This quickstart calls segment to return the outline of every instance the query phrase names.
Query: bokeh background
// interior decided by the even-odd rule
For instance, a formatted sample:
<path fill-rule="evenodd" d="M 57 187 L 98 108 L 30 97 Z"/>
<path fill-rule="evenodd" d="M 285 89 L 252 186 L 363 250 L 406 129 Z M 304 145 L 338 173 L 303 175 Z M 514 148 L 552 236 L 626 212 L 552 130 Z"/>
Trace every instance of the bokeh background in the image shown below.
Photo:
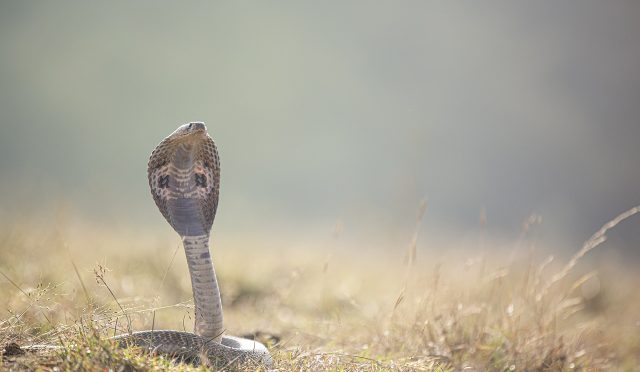
<path fill-rule="evenodd" d="M 153 147 L 181 123 L 205 121 L 222 154 L 221 204 L 213 231 L 220 237 L 249 236 L 280 241 L 330 239 L 338 233 L 358 250 L 377 245 L 404 249 L 411 239 L 420 200 L 428 199 L 428 208 L 420 232 L 419 249 L 436 251 L 438 239 L 474 239 L 482 234 L 508 240 L 522 235 L 522 223 L 532 215 L 543 217 L 534 232 L 542 245 L 573 251 L 608 219 L 640 202 L 640 3 L 632 1 L 441 2 L 407 1 L 178 3 L 174 2 L 0 2 L 0 220 L 93 225 L 145 233 L 170 230 L 151 201 L 146 178 L 146 161 Z M 625 257 L 640 257 L 638 220 L 627 221 L 609 236 L 608 249 Z"/>

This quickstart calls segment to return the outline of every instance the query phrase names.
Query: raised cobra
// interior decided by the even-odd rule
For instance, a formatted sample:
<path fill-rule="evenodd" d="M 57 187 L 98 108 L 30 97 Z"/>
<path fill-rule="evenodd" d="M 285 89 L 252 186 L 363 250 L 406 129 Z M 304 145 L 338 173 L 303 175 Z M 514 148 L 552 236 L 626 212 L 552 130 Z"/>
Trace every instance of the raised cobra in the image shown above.
<path fill-rule="evenodd" d="M 204 123 L 193 122 L 181 126 L 158 144 L 151 154 L 148 165 L 148 179 L 153 198 L 161 213 L 182 239 L 190 274 L 195 307 L 195 326 L 194 333 L 169 330 L 154 330 L 134 332 L 113 337 L 122 346 L 136 345 L 153 351 L 196 360 L 204 355 L 214 364 L 240 362 L 250 360 L 267 365 L 272 362 L 269 352 L 263 344 L 252 340 L 224 335 L 222 308 L 219 289 L 208 245 L 212 225 L 215 217 L 219 197 L 220 167 L 218 153 L 214 142 L 208 134 Z"/>

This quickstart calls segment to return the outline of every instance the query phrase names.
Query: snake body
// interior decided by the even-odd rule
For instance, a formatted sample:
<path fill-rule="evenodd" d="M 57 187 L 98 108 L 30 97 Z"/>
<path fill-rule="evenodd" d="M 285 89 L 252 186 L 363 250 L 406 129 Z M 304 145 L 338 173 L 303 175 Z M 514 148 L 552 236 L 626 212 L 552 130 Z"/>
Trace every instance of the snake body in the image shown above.
<path fill-rule="evenodd" d="M 220 162 L 214 141 L 208 134 L 204 123 L 194 122 L 181 126 L 158 144 L 151 154 L 148 165 L 148 179 L 153 198 L 161 213 L 182 239 L 190 274 L 195 307 L 195 325 L 194 333 L 175 331 L 143 331 L 116 337 L 118 341 L 145 347 L 161 352 L 192 357 L 204 353 L 208 358 L 228 362 L 250 359 L 268 364 L 272 361 L 266 347 L 257 341 L 224 335 L 222 307 L 219 289 L 209 249 L 209 238 L 218 203 L 220 178 Z"/>
<path fill-rule="evenodd" d="M 224 335 L 222 307 L 219 289 L 209 249 L 209 239 L 218 204 L 220 177 L 220 163 L 214 140 L 208 135 L 205 123 L 193 122 L 181 126 L 158 144 L 151 154 L 148 164 L 148 181 L 154 201 L 162 214 L 176 232 L 181 236 L 189 268 L 195 307 L 195 325 L 194 333 L 169 330 L 147 330 L 120 335 L 113 338 L 121 346 L 139 346 L 153 351 L 197 360 L 205 356 L 213 363 L 225 365 L 237 361 L 241 362 L 249 360 L 269 366 L 272 360 L 268 351 L 264 345 L 253 340 Z"/>

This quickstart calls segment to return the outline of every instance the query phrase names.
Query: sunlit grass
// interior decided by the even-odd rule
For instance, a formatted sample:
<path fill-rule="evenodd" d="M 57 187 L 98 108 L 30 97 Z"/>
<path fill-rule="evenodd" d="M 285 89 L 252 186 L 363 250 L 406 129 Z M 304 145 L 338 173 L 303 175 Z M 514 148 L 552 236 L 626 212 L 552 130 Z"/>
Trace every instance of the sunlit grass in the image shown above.
<path fill-rule="evenodd" d="M 552 260 L 543 252 L 527 251 L 508 259 L 491 249 L 475 252 L 471 249 L 444 258 L 433 253 L 422 256 L 412 244 L 385 251 L 356 247 L 344 250 L 326 248 L 257 250 L 242 242 L 214 250 L 215 263 L 221 285 L 226 326 L 230 335 L 255 336 L 270 347 L 277 370 L 462 370 L 510 370 L 633 369 L 640 361 L 640 292 L 634 289 L 640 279 L 635 272 L 606 267 L 580 266 L 578 260 L 601 242 L 606 230 L 594 235 L 571 260 Z M 149 356 L 138 350 L 118 350 L 107 337 L 129 330 L 158 329 L 193 330 L 193 311 L 188 273 L 177 237 L 86 229 L 37 228 L 20 224 L 4 226 L 0 232 L 0 312 L 0 345 L 7 350 L 0 360 L 4 368 L 77 370 L 109 368 L 119 370 L 205 369 L 160 356 Z M 63 344 L 63 349 L 24 353 L 18 348 L 34 344 Z"/>

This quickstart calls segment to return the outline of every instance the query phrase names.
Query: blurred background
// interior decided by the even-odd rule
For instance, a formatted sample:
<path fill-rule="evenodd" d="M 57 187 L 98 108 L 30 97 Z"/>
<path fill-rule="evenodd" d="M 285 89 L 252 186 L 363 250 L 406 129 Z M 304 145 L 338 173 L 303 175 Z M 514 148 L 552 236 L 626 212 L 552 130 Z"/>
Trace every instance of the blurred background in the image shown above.
<path fill-rule="evenodd" d="M 438 251 L 438 240 L 476 240 L 483 235 L 512 241 L 523 234 L 523 222 L 535 215 L 535 237 L 544 245 L 573 251 L 608 219 L 640 202 L 640 21 L 640 2 L 608 1 L 524 2 L 299 2 L 185 3 L 163 2 L 1 2 L 0 16 L 0 221 L 77 225 L 81 224 L 147 233 L 173 234 L 151 200 L 146 177 L 146 162 L 153 147 L 182 123 L 204 120 L 218 145 L 222 162 L 222 190 L 214 234 L 225 239 L 250 236 L 260 239 L 318 241 L 339 235 L 357 250 L 377 246 L 403 248 L 409 245 L 421 199 L 429 202 L 420 230 L 419 250 Z M 640 257 L 640 231 L 637 217 L 610 234 L 609 250 L 627 257 Z"/>

